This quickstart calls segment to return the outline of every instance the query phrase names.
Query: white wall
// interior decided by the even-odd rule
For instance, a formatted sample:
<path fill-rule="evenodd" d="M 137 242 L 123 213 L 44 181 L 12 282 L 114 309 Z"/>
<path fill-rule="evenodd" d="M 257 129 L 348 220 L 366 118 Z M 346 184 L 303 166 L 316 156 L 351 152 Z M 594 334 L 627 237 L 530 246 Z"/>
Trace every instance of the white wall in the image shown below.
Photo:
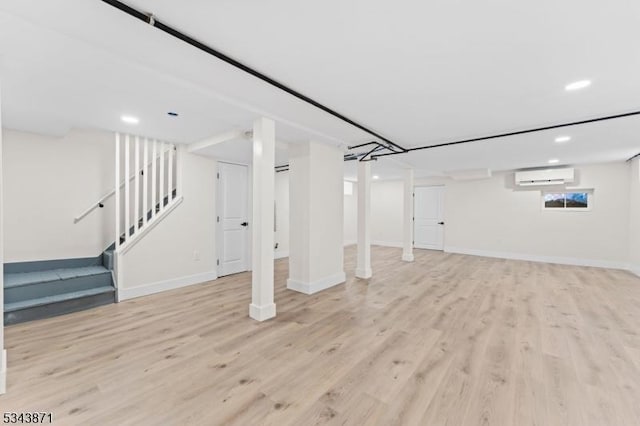
<path fill-rule="evenodd" d="M 206 157 L 190 154 L 183 150 L 182 185 L 183 202 L 125 254 L 121 256 L 118 267 L 121 268 L 122 281 L 119 285 L 119 296 L 120 300 L 215 279 L 216 275 L 216 241 L 215 229 L 216 221 L 215 198 L 217 165 L 215 161 Z"/>
<path fill-rule="evenodd" d="M 630 268 L 633 272 L 640 276 L 640 158 L 636 158 L 632 163 L 630 167 L 630 219 L 629 246 L 630 254 L 629 258 Z"/>
<path fill-rule="evenodd" d="M 64 137 L 57 138 L 3 129 L 5 188 L 4 200 L 5 228 L 5 262 L 44 260 L 98 256 L 113 240 L 113 200 L 107 202 L 104 209 L 97 209 L 80 222 L 75 225 L 73 219 L 114 187 L 114 144 L 112 134 L 107 132 L 83 130 L 74 130 Z"/>
<path fill-rule="evenodd" d="M 398 247 L 402 247 L 403 243 L 403 208 L 404 202 L 403 193 L 404 181 L 383 181 L 379 182 L 373 181 L 371 188 L 371 243 L 375 245 L 381 245 Z"/>
<path fill-rule="evenodd" d="M 629 261 L 629 213 L 631 205 L 629 199 L 629 165 L 625 163 L 611 163 L 576 167 L 580 178 L 576 186 L 594 189 L 594 205 L 591 212 L 562 212 L 541 210 L 541 190 L 513 190 L 513 173 L 500 173 L 489 179 L 474 181 L 454 181 L 447 179 L 416 180 L 416 186 L 442 184 L 446 185 L 445 206 L 445 250 L 450 251 L 571 263 L 581 263 L 613 267 L 625 267 Z M 400 246 L 402 241 L 402 181 L 385 181 L 372 183 L 372 243 L 377 244 Z M 355 231 L 354 214 L 345 210 L 345 235 L 352 235 Z"/>
<path fill-rule="evenodd" d="M 276 222 L 275 241 L 278 245 L 278 247 L 275 251 L 275 259 L 289 256 L 289 172 L 280 172 L 275 174 L 275 193 L 276 215 Z"/>
<path fill-rule="evenodd" d="M 6 352 L 4 349 L 4 288 L 3 278 L 4 274 L 3 268 L 4 260 L 4 216 L 3 212 L 5 208 L 3 196 L 4 188 L 4 169 L 3 165 L 4 151 L 4 143 L 3 132 L 0 130 L 0 394 L 6 393 Z M 0 93 L 0 129 L 2 129 L 1 97 Z"/>
<path fill-rule="evenodd" d="M 628 166 L 624 163 L 614 163 L 578 167 L 580 179 L 576 186 L 594 189 L 592 210 L 577 212 L 543 210 L 541 204 L 541 192 L 537 190 L 512 190 L 512 173 L 497 175 L 490 179 L 470 182 L 453 182 L 446 185 L 445 206 L 445 250 L 507 257 L 528 258 L 565 263 L 586 263 L 600 266 L 623 267 L 627 261 L 628 253 L 629 191 Z"/>
<path fill-rule="evenodd" d="M 356 182 L 352 182 L 353 191 L 352 195 L 344 195 L 343 203 L 344 211 L 343 223 L 344 243 L 345 245 L 356 244 L 357 240 L 357 197 L 358 191 Z"/>

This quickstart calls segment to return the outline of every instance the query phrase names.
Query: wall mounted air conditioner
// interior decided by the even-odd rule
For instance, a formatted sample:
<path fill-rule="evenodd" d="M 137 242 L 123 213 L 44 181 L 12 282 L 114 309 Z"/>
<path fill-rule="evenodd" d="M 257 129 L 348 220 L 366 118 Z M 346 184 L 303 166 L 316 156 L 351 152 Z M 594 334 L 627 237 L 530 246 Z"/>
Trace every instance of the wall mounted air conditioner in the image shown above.
<path fill-rule="evenodd" d="M 515 173 L 515 183 L 519 186 L 533 186 L 556 185 L 561 185 L 574 182 L 574 168 L 561 168 L 559 169 L 550 169 L 538 170 L 520 171 Z"/>

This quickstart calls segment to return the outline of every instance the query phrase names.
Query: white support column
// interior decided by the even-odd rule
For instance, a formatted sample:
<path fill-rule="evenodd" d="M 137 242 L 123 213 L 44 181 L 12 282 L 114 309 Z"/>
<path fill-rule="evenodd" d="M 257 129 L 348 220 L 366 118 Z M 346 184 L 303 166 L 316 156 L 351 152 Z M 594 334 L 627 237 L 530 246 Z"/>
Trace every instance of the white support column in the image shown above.
<path fill-rule="evenodd" d="M 404 199 L 403 222 L 403 249 L 402 260 L 408 262 L 414 261 L 413 249 L 414 209 L 414 173 L 413 169 L 407 169 L 404 173 Z"/>
<path fill-rule="evenodd" d="M 371 236 L 370 209 L 371 175 L 370 162 L 358 162 L 358 210 L 357 233 L 357 265 L 355 275 L 359 278 L 367 279 L 372 276 L 371 261 Z"/>
<path fill-rule="evenodd" d="M 2 291 L 4 287 L 3 278 L 3 264 L 4 260 L 3 243 L 3 205 L 3 152 L 1 112 L 2 97 L 0 92 L 0 394 L 4 394 L 6 391 L 7 365 L 7 354 L 4 348 L 4 291 Z"/>
<path fill-rule="evenodd" d="M 275 160 L 275 124 L 272 120 L 265 118 L 259 118 L 253 124 L 253 164 L 252 177 L 253 181 L 252 198 L 252 302 L 249 308 L 250 317 L 259 321 L 263 321 L 276 316 L 276 306 L 274 302 L 274 237 L 273 226 L 274 222 Z"/>
<path fill-rule="evenodd" d="M 289 151 L 289 213 L 290 229 L 289 274 L 287 285 L 289 289 L 308 294 L 312 294 L 345 282 L 343 229 L 344 215 L 344 165 L 343 152 L 338 148 L 315 142 L 291 144 Z"/>

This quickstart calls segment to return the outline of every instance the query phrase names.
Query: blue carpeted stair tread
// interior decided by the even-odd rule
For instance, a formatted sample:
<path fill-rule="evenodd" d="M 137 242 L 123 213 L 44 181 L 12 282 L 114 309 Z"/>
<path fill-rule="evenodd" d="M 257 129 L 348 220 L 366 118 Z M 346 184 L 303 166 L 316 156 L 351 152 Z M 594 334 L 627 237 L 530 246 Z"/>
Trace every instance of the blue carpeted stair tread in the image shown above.
<path fill-rule="evenodd" d="M 5 274 L 4 279 L 5 288 L 17 287 L 39 283 L 63 280 L 72 278 L 110 273 L 108 269 L 103 266 L 88 266 L 76 268 L 57 269 L 53 270 L 16 273 L 11 273 Z"/>
<path fill-rule="evenodd" d="M 85 290 L 61 294 L 12 303 L 5 303 L 4 308 L 5 312 L 11 312 L 23 309 L 71 300 L 106 293 L 111 293 L 115 291 L 114 287 L 110 286 L 103 286 Z"/>

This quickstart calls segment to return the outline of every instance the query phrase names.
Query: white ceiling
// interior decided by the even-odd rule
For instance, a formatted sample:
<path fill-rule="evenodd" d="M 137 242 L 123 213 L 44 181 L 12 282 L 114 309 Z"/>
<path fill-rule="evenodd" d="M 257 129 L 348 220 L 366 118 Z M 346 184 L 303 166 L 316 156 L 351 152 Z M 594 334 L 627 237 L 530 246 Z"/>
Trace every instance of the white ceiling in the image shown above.
<path fill-rule="evenodd" d="M 253 67 L 408 147 L 437 143 L 631 111 L 640 109 L 640 2 L 628 0 L 598 1 L 542 0 L 525 4 L 504 0 L 480 2 L 440 1 L 327 0 L 322 2 L 278 1 L 131 0 L 127 3 Z M 135 132 L 179 142 L 192 142 L 233 129 L 249 129 L 254 119 L 263 114 L 277 119 L 278 140 L 291 143 L 311 139 L 343 146 L 369 140 L 370 136 L 97 0 L 3 0 L 0 4 L 0 40 L 3 122 L 8 127 L 61 135 L 73 127 L 94 127 L 112 130 L 129 130 L 118 119 L 125 112 L 142 118 Z M 431 149 L 378 160 L 373 170 L 384 178 L 399 177 L 402 167 L 415 167 L 418 176 L 436 175 L 444 171 L 484 168 L 503 170 L 546 165 L 551 157 L 568 164 L 623 160 L 640 151 L 640 118 L 629 118 L 478 143 Z M 594 84 L 583 91 L 565 92 L 565 84 L 588 77 Z M 210 155 L 237 155 L 243 149 L 225 142 Z M 571 143 L 559 145 L 552 141 L 559 133 L 573 136 Z M 176 119 L 165 114 L 172 109 L 182 114 Z"/>

